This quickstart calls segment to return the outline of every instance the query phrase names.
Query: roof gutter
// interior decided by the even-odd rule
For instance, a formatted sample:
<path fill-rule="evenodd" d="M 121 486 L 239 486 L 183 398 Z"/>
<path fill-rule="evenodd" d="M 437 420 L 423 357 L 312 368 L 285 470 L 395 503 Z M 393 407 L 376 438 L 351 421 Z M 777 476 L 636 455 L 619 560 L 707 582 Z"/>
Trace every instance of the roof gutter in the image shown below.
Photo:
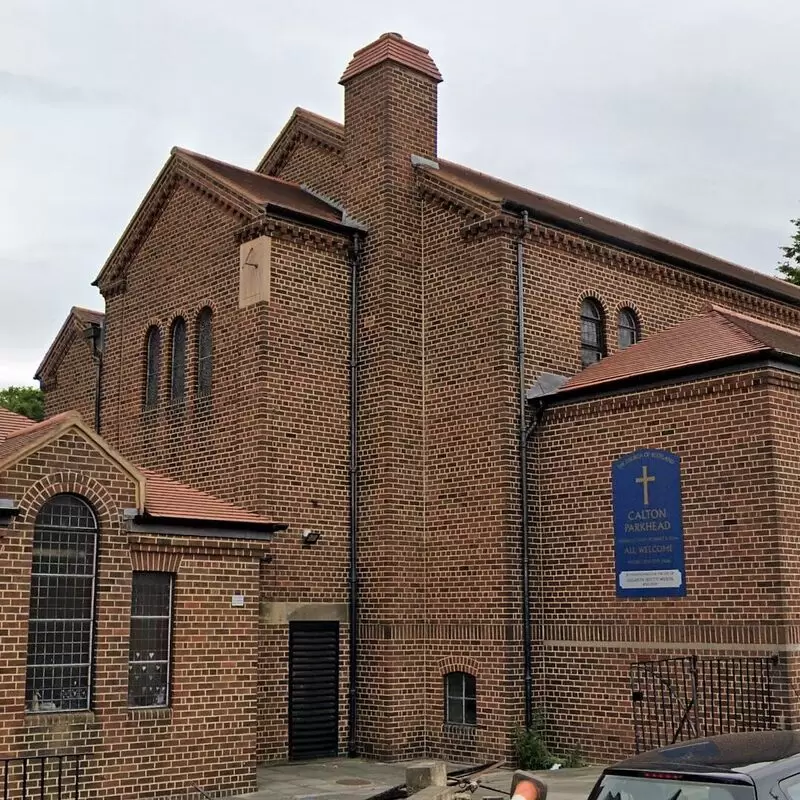
<path fill-rule="evenodd" d="M 311 214 L 298 211 L 273 203 L 266 203 L 263 207 L 265 213 L 288 221 L 309 225 L 343 235 L 350 236 L 356 233 L 365 233 L 366 229 L 351 219 L 346 217 L 340 222 L 324 219 Z"/>
<path fill-rule="evenodd" d="M 223 538 L 254 539 L 271 539 L 274 533 L 288 529 L 288 524 L 235 520 L 212 520 L 204 518 L 184 517 L 151 514 L 146 511 L 142 512 L 126 511 L 124 515 L 129 524 L 129 530 L 152 533 L 154 528 L 170 528 L 170 534 L 180 535 L 219 536 Z"/>
<path fill-rule="evenodd" d="M 520 214 L 523 210 L 536 214 L 537 220 L 623 250 L 635 253 L 648 258 L 667 263 L 675 267 L 694 273 L 698 273 L 738 289 L 743 289 L 752 294 L 767 296 L 784 303 L 800 306 L 800 298 L 767 287 L 755 286 L 745 280 L 741 280 L 703 265 L 668 254 L 612 236 L 564 218 L 536 210 L 531 207 L 509 200 L 503 200 L 502 205 L 503 209 L 515 214 Z"/>

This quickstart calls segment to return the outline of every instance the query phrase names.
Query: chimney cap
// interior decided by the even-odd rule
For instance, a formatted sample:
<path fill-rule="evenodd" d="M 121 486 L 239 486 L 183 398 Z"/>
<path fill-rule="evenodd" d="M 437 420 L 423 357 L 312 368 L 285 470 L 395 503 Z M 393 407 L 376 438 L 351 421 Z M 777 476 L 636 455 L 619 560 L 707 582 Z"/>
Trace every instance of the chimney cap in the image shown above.
<path fill-rule="evenodd" d="M 428 77 L 432 79 L 437 83 L 443 80 L 439 71 L 428 50 L 405 40 L 402 35 L 396 32 L 386 32 L 373 42 L 355 52 L 348 66 L 339 82 L 343 84 L 355 76 L 364 72 L 386 61 L 393 61 Z"/>

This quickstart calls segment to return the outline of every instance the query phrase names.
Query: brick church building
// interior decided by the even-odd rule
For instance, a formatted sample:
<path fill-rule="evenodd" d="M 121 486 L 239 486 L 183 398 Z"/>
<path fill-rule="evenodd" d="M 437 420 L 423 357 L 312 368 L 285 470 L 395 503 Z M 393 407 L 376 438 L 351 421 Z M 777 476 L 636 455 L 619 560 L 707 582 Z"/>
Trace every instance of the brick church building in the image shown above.
<path fill-rule="evenodd" d="M 724 728 L 799 724 L 797 533 L 800 288 L 444 160 L 437 151 L 439 71 L 429 52 L 390 32 L 356 53 L 342 75 L 343 124 L 298 108 L 253 171 L 175 147 L 96 278 L 105 314 L 74 308 L 38 370 L 49 419 L 67 420 L 81 432 L 55 449 L 55 473 L 80 476 L 70 480 L 19 474 L 33 489 L 1 483 L 0 507 L 13 509 L 0 558 L 16 570 L 13 646 L 2 656 L 15 682 L 4 682 L 5 748 L 13 755 L 78 748 L 116 780 L 139 773 L 148 784 L 140 796 L 168 796 L 195 783 L 222 796 L 254 784 L 256 762 L 347 753 L 386 759 L 432 756 L 472 762 L 511 755 L 513 729 L 542 716 L 552 749 L 603 761 L 667 739 Z M 60 706 L 68 681 L 56 668 L 38 672 L 25 583 L 42 548 L 37 530 L 68 531 L 71 524 L 92 528 L 99 554 L 90 666 L 79 710 Z M 132 680 L 137 585 L 143 607 L 162 596 L 170 645 L 158 662 L 173 676 L 137 701 Z M 40 506 L 54 496 L 81 510 L 42 527 Z M 55 631 L 48 645 L 62 662 L 66 634 Z M 165 509 L 147 486 L 174 487 Z"/>

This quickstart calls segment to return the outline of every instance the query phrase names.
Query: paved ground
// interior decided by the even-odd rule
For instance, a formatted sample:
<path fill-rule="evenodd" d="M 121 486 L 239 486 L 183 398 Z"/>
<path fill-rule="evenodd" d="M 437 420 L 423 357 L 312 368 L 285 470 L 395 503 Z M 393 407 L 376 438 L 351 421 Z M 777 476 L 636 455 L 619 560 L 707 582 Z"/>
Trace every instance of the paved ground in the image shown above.
<path fill-rule="evenodd" d="M 241 796 L 250 800 L 310 800 L 317 797 L 326 800 L 364 800 L 382 791 L 404 782 L 406 763 L 387 764 L 357 759 L 332 759 L 259 768 L 258 777 L 259 792 Z"/>
<path fill-rule="evenodd" d="M 319 800 L 364 800 L 393 786 L 404 783 L 406 766 L 411 762 L 385 763 L 355 759 L 333 759 L 259 768 L 259 788 L 257 792 L 241 796 L 238 800 Z M 599 766 L 579 769 L 550 771 L 540 774 L 548 785 L 548 800 L 585 800 L 599 772 Z M 476 800 L 501 794 L 510 790 L 511 770 L 501 770 L 482 778 L 482 789 L 475 793 Z M 448 765 L 448 769 L 455 769 L 460 765 Z"/>

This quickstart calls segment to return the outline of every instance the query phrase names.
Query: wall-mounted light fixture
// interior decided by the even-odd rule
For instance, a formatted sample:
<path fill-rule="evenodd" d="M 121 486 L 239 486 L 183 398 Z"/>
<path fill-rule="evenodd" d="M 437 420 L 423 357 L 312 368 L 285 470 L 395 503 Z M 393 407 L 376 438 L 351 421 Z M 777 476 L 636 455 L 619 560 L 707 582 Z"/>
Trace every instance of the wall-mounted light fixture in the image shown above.
<path fill-rule="evenodd" d="M 305 529 L 302 533 L 302 541 L 303 545 L 313 545 L 320 539 L 321 535 L 320 531 L 316 531 L 309 529 Z"/>

